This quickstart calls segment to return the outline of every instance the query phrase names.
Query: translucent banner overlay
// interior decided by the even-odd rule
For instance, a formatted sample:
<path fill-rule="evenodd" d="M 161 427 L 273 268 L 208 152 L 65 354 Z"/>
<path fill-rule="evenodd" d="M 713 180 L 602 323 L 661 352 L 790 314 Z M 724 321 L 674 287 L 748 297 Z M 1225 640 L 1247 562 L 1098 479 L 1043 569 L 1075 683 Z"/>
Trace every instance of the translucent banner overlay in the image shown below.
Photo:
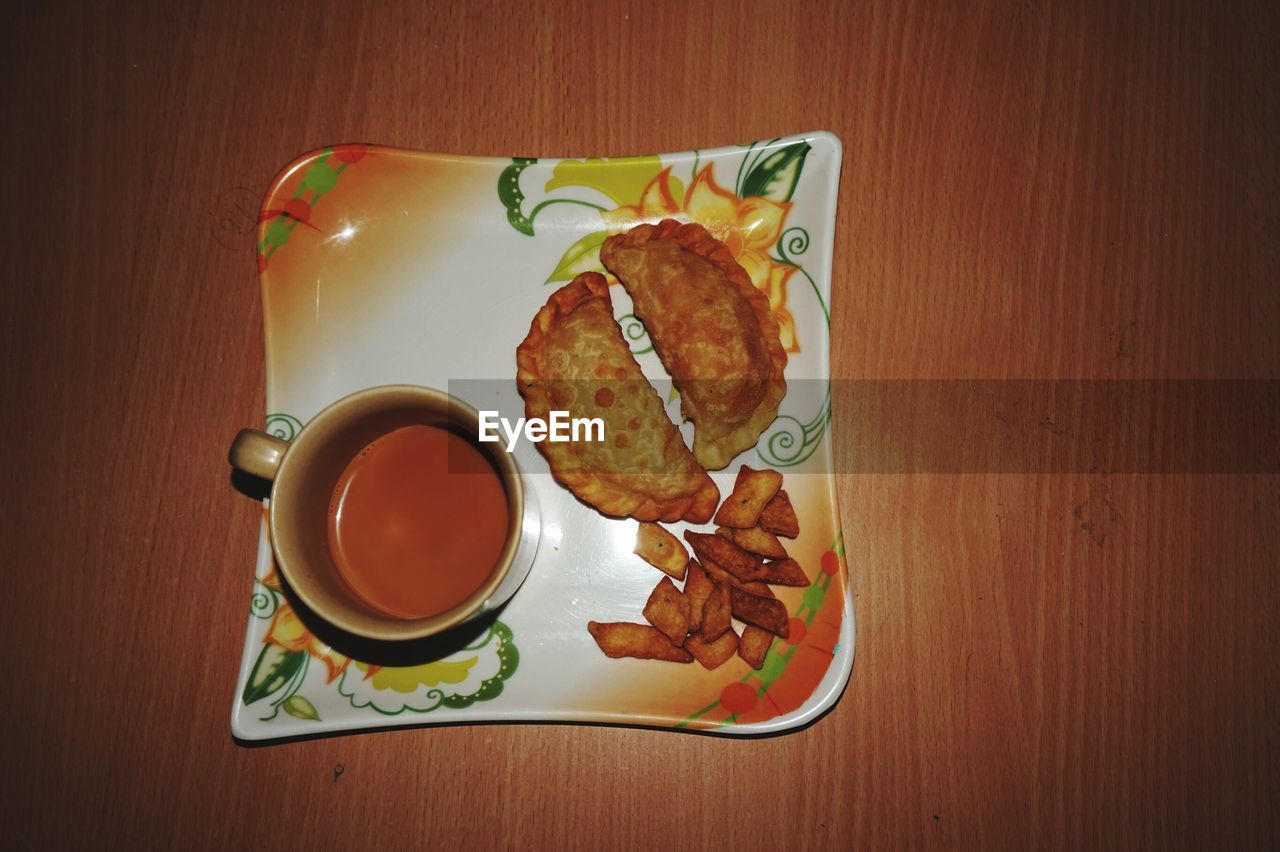
<path fill-rule="evenodd" d="M 1033 473 L 1280 474 L 1280 380 L 834 380 L 830 382 L 790 381 L 777 419 L 762 435 L 756 451 L 743 454 L 745 463 L 766 465 L 816 451 L 824 441 L 831 442 L 833 473 Z M 606 417 L 606 442 L 627 426 L 618 418 L 634 404 L 624 401 L 639 394 L 656 393 L 670 419 L 679 426 L 681 397 L 669 383 L 590 382 L 559 382 L 544 389 L 575 417 Z M 492 410 L 513 425 L 526 411 L 513 379 L 509 379 L 451 381 L 446 390 L 478 409 Z M 592 453 L 619 466 L 613 473 L 634 473 L 626 454 Z M 716 389 L 709 383 L 684 392 L 713 400 Z M 750 403 L 752 389 L 728 385 L 727 392 Z"/>

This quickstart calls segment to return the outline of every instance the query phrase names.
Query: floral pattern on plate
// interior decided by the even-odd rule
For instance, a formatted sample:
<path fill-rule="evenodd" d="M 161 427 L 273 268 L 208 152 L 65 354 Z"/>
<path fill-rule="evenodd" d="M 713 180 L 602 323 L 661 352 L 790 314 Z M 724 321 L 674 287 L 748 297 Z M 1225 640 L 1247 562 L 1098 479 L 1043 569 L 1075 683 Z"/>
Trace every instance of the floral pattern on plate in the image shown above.
<path fill-rule="evenodd" d="M 828 365 L 830 270 L 840 146 L 830 134 L 814 133 L 724 148 L 639 157 L 553 160 L 455 157 L 361 145 L 340 145 L 306 154 L 281 172 L 264 199 L 257 249 L 266 323 L 268 432 L 288 441 L 326 404 L 358 388 L 399 381 L 445 388 L 456 379 L 497 379 L 514 393 L 513 351 L 549 288 L 600 266 L 599 247 L 608 234 L 667 217 L 701 223 L 721 238 L 771 304 L 790 354 L 787 379 L 818 391 L 789 396 L 775 422 L 741 461 L 781 469 L 804 529 L 788 549 L 814 580 L 808 588 L 778 590 L 791 615 L 792 640 L 775 642 L 758 672 L 736 658 L 718 669 L 603 657 L 585 629 L 587 619 L 641 620 L 639 610 L 656 579 L 632 552 L 635 522 L 603 518 L 553 483 L 536 452 L 519 462 L 542 507 L 544 536 L 528 581 L 506 608 L 462 646 L 390 667 L 350 657 L 309 630 L 280 584 L 264 523 L 231 726 L 246 741 L 434 721 L 491 720 L 619 722 L 735 733 L 782 731 L 804 724 L 833 703 L 848 679 L 853 657 L 853 608 L 830 468 Z M 615 312 L 645 373 L 658 381 L 662 368 L 622 288 L 616 288 Z M 736 465 L 712 475 L 727 495 Z"/>

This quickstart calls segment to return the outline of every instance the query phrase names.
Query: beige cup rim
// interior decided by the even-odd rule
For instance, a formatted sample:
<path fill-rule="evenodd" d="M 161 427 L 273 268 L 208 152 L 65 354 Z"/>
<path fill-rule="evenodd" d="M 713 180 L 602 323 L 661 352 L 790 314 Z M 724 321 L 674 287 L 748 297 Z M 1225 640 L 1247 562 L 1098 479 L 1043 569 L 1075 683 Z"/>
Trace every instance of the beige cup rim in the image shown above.
<path fill-rule="evenodd" d="M 374 618 L 371 624 L 355 624 L 320 601 L 306 582 L 298 582 L 298 575 L 290 564 L 292 559 L 302 557 L 282 546 L 287 537 L 281 535 L 282 513 L 277 512 L 279 494 L 298 473 L 299 448 L 308 448 L 322 430 L 316 428 L 370 410 L 392 406 L 398 402 L 419 402 L 446 412 L 452 419 L 461 414 L 466 420 L 461 425 L 477 435 L 479 414 L 472 406 L 444 391 L 424 386 L 395 384 L 371 387 L 355 392 L 328 405 L 308 421 L 295 437 L 284 454 L 272 484 L 268 520 L 272 549 L 278 566 L 290 588 L 312 612 L 325 621 L 353 635 L 375 640 L 398 641 L 418 639 L 444 632 L 482 613 L 486 603 L 510 572 L 520 542 L 522 521 L 525 513 L 525 497 L 522 479 L 514 458 L 497 444 L 475 444 L 495 465 L 506 490 L 508 509 L 508 533 L 496 567 L 488 579 L 460 604 L 442 613 L 417 619 L 403 619 L 381 613 L 364 602 L 350 589 L 348 598 Z"/>

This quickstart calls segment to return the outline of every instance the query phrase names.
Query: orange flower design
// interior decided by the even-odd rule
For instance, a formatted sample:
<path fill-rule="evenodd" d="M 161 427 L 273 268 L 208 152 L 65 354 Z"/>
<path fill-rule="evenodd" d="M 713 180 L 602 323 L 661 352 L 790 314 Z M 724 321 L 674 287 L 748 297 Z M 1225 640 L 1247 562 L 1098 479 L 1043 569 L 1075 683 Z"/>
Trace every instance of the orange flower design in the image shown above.
<path fill-rule="evenodd" d="M 281 599 L 263 643 L 273 644 L 290 651 L 304 651 L 324 664 L 327 670 L 327 682 L 333 682 L 350 665 L 350 659 L 319 640 L 304 624 L 288 601 Z M 281 586 L 275 565 L 261 582 L 272 589 L 280 590 Z"/>
<path fill-rule="evenodd" d="M 796 267 L 776 262 L 768 253 L 782 234 L 792 202 L 778 202 L 762 197 L 740 198 L 716 184 L 711 163 L 696 173 L 688 189 L 682 192 L 679 182 L 672 178 L 672 167 L 663 168 L 645 187 L 637 204 L 623 206 L 601 214 L 609 231 L 626 230 L 638 224 L 669 218 L 701 224 L 725 244 L 757 288 L 766 294 L 779 327 L 782 345 L 790 354 L 799 351 L 793 314 L 787 309 L 787 284 Z"/>

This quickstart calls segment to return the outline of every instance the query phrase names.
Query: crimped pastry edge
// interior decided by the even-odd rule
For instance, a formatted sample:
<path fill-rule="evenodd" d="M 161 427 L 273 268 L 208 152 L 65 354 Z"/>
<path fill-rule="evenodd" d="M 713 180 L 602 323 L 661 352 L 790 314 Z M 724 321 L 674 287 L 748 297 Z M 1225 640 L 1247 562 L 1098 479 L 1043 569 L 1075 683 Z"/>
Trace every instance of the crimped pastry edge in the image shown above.
<path fill-rule="evenodd" d="M 671 522 L 683 519 L 702 524 L 710 519 L 719 501 L 719 490 L 703 470 L 703 485 L 688 497 L 660 501 L 617 486 L 586 470 L 570 470 L 576 460 L 570 443 L 541 442 L 538 447 L 548 462 L 554 478 L 603 514 L 615 517 L 632 517 L 638 520 Z M 547 418 L 554 405 L 540 379 L 538 360 L 547 345 L 547 334 L 564 317 L 590 299 L 600 298 L 611 304 L 607 281 L 600 273 L 589 272 L 581 274 L 554 292 L 532 320 L 529 333 L 516 350 L 518 389 L 525 401 L 525 417 Z M 620 339 L 623 334 L 609 311 Z"/>
<path fill-rule="evenodd" d="M 751 307 L 763 335 L 770 363 L 764 396 L 748 418 L 729 429 L 716 430 L 713 423 L 699 423 L 696 417 L 690 417 L 695 426 L 693 453 L 698 462 L 707 470 L 723 469 L 740 453 L 756 444 L 760 436 L 776 418 L 779 406 L 786 393 L 784 371 L 789 357 L 781 344 L 779 328 L 765 295 L 754 286 L 746 272 L 734 258 L 727 247 L 699 223 L 682 223 L 673 219 L 664 219 L 656 224 L 642 224 L 606 239 L 600 249 L 601 262 L 611 269 L 610 256 L 618 249 L 669 238 L 685 249 L 709 261 L 724 273 Z M 682 377 L 672 375 L 672 379 L 678 390 L 682 383 Z M 661 344 L 655 339 L 655 348 Z"/>

